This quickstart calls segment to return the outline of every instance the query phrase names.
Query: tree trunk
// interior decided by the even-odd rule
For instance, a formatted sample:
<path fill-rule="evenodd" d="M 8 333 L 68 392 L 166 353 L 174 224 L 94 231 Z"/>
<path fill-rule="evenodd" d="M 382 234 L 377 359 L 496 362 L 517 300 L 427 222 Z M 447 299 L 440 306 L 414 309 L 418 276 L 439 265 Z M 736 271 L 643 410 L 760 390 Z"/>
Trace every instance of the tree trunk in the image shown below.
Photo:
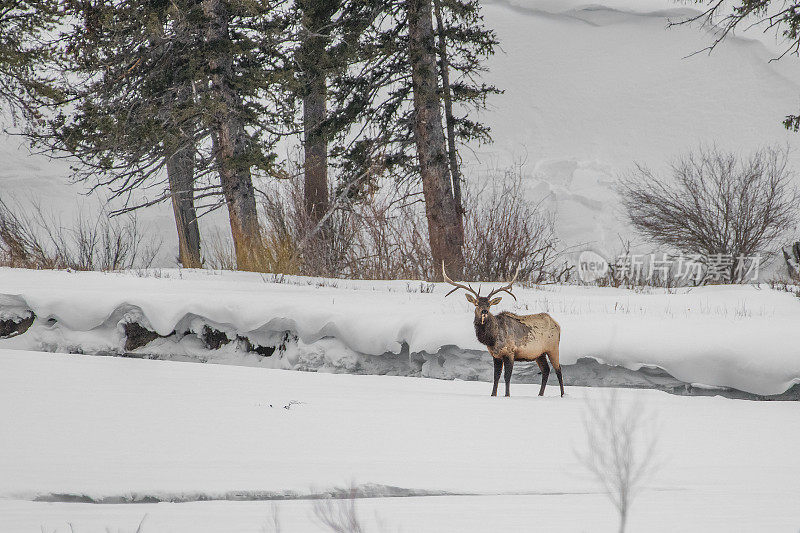
<path fill-rule="evenodd" d="M 331 0 L 306 0 L 298 3 L 303 11 L 303 24 L 305 28 L 299 53 L 304 85 L 303 101 L 304 149 L 304 187 L 305 209 L 312 225 L 316 224 L 329 209 L 327 163 L 328 141 L 324 126 L 326 115 L 327 84 L 326 79 L 326 50 L 327 40 L 325 35 L 326 27 L 330 25 L 333 12 L 326 4 L 335 5 L 339 3 Z"/>
<path fill-rule="evenodd" d="M 448 160 L 442 121 L 435 56 L 431 0 L 408 0 L 409 49 L 412 78 L 414 107 L 413 128 L 423 187 L 435 277 L 441 279 L 441 264 L 444 262 L 450 277 L 462 277 L 464 267 L 463 246 L 463 225 L 453 195 L 448 166 Z"/>
<path fill-rule="evenodd" d="M 200 239 L 197 217 L 194 202 L 194 158 L 193 147 L 186 146 L 168 158 L 166 164 L 171 196 L 177 229 L 179 245 L 179 261 L 184 268 L 201 268 Z"/>
<path fill-rule="evenodd" d="M 196 33 L 184 18 L 177 17 L 171 21 L 174 23 L 173 52 L 166 56 L 165 74 L 169 77 L 169 86 L 162 96 L 162 104 L 159 112 L 161 121 L 169 126 L 162 139 L 168 180 L 178 236 L 178 261 L 185 268 L 201 268 L 200 238 L 194 199 L 195 143 L 193 136 L 199 125 L 197 120 L 187 121 L 181 116 L 180 109 L 193 106 L 195 97 L 193 84 L 186 71 L 188 67 L 174 51 L 182 43 L 196 42 Z M 158 46 L 154 37 L 150 42 L 150 46 Z M 162 24 L 168 24 L 166 14 Z"/>
<path fill-rule="evenodd" d="M 214 152 L 224 197 L 227 204 L 238 270 L 257 270 L 261 263 L 261 243 L 254 190 L 249 164 L 246 160 L 248 139 L 241 116 L 243 104 L 232 83 L 233 79 L 233 62 L 229 31 L 229 15 L 223 0 L 203 0 L 203 10 L 207 20 L 206 39 L 210 49 L 214 51 L 209 58 L 212 98 L 216 107 L 214 119 Z"/>
<path fill-rule="evenodd" d="M 326 213 L 329 207 L 327 165 L 328 142 L 320 129 L 320 125 L 325 118 L 326 110 L 326 90 L 324 78 L 315 83 L 310 87 L 311 91 L 304 99 L 304 184 L 305 206 L 306 212 L 314 225 Z"/>
<path fill-rule="evenodd" d="M 447 47 L 441 7 L 441 0 L 433 0 L 437 25 L 439 62 L 442 82 L 447 140 L 450 171 L 452 182 L 454 200 L 462 218 L 462 229 L 464 212 L 461 189 L 461 179 L 454 133 L 455 123 L 452 107 L 452 99 L 449 75 L 449 63 L 447 53 Z"/>

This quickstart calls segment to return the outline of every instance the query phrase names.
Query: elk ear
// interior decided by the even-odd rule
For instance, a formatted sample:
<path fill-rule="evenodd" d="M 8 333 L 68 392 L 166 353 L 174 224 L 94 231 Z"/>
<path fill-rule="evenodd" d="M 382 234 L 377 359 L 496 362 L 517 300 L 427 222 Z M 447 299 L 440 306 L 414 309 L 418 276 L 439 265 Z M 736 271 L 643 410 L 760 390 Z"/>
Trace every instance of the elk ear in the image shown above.
<path fill-rule="evenodd" d="M 489 306 L 499 304 L 502 299 L 502 297 L 497 297 L 499 298 L 492 299 L 489 303 Z"/>
<path fill-rule="evenodd" d="M 465 293 L 466 299 L 471 303 L 475 305 L 477 305 L 477 303 L 475 299 L 471 294 Z"/>

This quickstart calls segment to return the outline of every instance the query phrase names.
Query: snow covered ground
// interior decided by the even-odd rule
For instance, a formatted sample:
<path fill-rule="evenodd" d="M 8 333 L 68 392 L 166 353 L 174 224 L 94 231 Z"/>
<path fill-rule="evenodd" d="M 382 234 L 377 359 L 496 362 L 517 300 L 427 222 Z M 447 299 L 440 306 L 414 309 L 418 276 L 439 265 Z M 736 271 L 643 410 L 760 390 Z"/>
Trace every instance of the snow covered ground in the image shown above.
<path fill-rule="evenodd" d="M 316 531 L 311 502 L 302 497 L 354 484 L 367 496 L 421 494 L 413 497 L 380 497 L 358 500 L 358 510 L 371 531 L 615 531 L 616 518 L 611 505 L 574 455 L 585 446 L 582 418 L 588 402 L 602 401 L 608 389 L 568 387 L 566 397 L 536 397 L 537 385 L 513 384 L 511 398 L 490 398 L 487 383 L 297 372 L 270 369 L 0 350 L 0 531 L 11 533 L 30 531 L 90 533 L 105 531 L 133 532 L 146 514 L 142 532 L 258 532 L 271 525 L 272 501 L 228 501 L 278 497 L 301 498 L 275 502 L 284 532 Z M 795 449 L 800 433 L 795 402 L 756 402 L 713 397 L 683 397 L 650 390 L 620 390 L 617 397 L 623 406 L 642 405 L 657 436 L 657 469 L 646 481 L 631 513 L 630 531 L 796 531 L 800 524 L 800 460 Z M 70 498 L 80 501 L 182 501 L 187 503 L 96 504 L 51 502 Z M 208 503 L 204 498 L 228 498 Z"/>
<path fill-rule="evenodd" d="M 416 281 L 354 281 L 208 271 L 164 270 L 118 273 L 43 271 L 0 269 L 0 319 L 26 316 L 31 310 L 37 317 L 30 329 L 18 336 L 0 340 L 0 348 L 118 355 L 133 351 L 132 355 L 277 368 L 363 374 L 384 374 L 489 381 L 492 367 L 485 348 L 476 341 L 472 324 L 474 308 L 459 294 L 444 298 L 449 286 Z M 797 394 L 800 377 L 800 301 L 794 295 L 760 286 L 712 286 L 673 290 L 649 289 L 643 291 L 579 286 L 550 286 L 527 288 L 516 287 L 517 302 L 506 296 L 497 309 L 525 314 L 548 312 L 562 325 L 560 356 L 567 384 L 638 386 L 683 390 L 727 387 L 755 395 Z M 157 337 L 142 347 L 126 349 L 125 326 L 135 322 Z M 520 364 L 515 368 L 516 380 L 531 383 L 539 380 L 536 364 Z M 232 341 L 211 350 L 206 327 Z"/>

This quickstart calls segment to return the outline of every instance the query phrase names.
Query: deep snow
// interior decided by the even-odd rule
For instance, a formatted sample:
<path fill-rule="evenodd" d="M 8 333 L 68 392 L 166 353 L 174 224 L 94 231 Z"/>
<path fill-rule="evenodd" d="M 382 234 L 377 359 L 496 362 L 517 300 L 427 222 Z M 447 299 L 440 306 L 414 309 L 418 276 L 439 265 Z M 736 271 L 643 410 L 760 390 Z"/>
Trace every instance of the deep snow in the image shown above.
<path fill-rule="evenodd" d="M 193 499 L 247 494 L 304 495 L 354 483 L 478 495 L 364 499 L 360 506 L 363 517 L 374 526 L 376 513 L 392 531 L 613 531 L 616 525 L 614 511 L 574 455 L 584 444 L 582 418 L 587 402 L 601 401 L 603 389 L 568 387 L 566 397 L 536 397 L 537 385 L 512 385 L 512 398 L 490 398 L 486 383 L 294 372 L 266 369 L 0 350 L 0 425 L 2 432 L 0 471 L 0 532 L 68 531 L 70 522 L 78 533 L 121 529 L 133 532 L 144 514 L 149 514 L 143 533 L 193 531 L 262 531 L 272 510 L 269 502 L 203 502 L 183 504 L 100 505 L 32 502 L 38 496 L 140 499 Z M 796 404 L 676 396 L 648 390 L 619 390 L 622 405 L 643 405 L 656 431 L 659 469 L 648 479 L 632 510 L 630 531 L 794 531 L 800 521 L 797 439 Z M 285 531 L 315 531 L 308 501 L 280 502 Z"/>
<path fill-rule="evenodd" d="M 0 341 L 0 348 L 121 355 L 125 352 L 124 323 L 134 322 L 165 337 L 135 350 L 139 355 L 293 369 L 350 373 L 409 375 L 450 379 L 489 380 L 491 369 L 488 353 L 475 337 L 472 324 L 473 307 L 459 294 L 444 298 L 449 286 L 415 281 L 353 281 L 209 271 L 174 270 L 110 273 L 0 269 L 0 314 L 24 316 L 30 309 L 38 316 L 32 327 L 22 335 Z M 622 289 L 574 286 L 515 287 L 518 303 L 505 296 L 497 310 L 511 310 L 520 314 L 548 312 L 562 325 L 560 356 L 567 384 L 656 386 L 669 389 L 685 384 L 700 387 L 728 387 L 756 395 L 780 395 L 800 381 L 800 301 L 794 295 L 760 286 L 712 286 L 672 290 L 648 289 L 643 292 Z M 224 333 L 233 341 L 217 350 L 208 350 L 201 341 L 205 325 Z M 269 357 L 246 352 L 239 337 L 248 339 L 251 345 L 276 348 Z M 518 380 L 537 381 L 535 365 L 517 365 Z"/>

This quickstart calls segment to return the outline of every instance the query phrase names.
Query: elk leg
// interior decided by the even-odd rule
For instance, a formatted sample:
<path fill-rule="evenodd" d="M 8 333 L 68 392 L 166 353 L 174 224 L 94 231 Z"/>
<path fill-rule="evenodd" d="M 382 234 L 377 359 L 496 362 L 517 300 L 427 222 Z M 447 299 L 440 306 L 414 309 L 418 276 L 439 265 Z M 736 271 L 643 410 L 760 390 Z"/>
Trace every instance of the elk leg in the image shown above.
<path fill-rule="evenodd" d="M 563 398 L 564 394 L 563 380 L 559 358 L 559 354 L 557 349 L 552 352 L 548 352 L 547 355 L 549 359 L 551 364 L 555 370 L 559 383 L 561 395 Z"/>
<path fill-rule="evenodd" d="M 506 390 L 505 396 L 510 398 L 510 384 L 513 368 L 514 361 L 509 357 L 503 357 L 504 371 L 504 376 L 505 380 Z"/>
<path fill-rule="evenodd" d="M 498 358 L 493 358 L 494 364 L 494 383 L 491 396 L 497 396 L 497 390 L 500 377 L 502 369 L 503 363 L 502 359 Z"/>
<path fill-rule="evenodd" d="M 543 396 L 547 382 L 550 371 L 550 369 L 546 359 L 544 356 L 541 356 L 536 359 L 536 361 L 542 373 L 541 386 L 539 396 Z"/>
<path fill-rule="evenodd" d="M 560 387 L 561 397 L 565 396 L 564 395 L 564 392 L 563 379 L 560 364 L 559 366 L 555 368 L 555 370 L 559 383 Z"/>

